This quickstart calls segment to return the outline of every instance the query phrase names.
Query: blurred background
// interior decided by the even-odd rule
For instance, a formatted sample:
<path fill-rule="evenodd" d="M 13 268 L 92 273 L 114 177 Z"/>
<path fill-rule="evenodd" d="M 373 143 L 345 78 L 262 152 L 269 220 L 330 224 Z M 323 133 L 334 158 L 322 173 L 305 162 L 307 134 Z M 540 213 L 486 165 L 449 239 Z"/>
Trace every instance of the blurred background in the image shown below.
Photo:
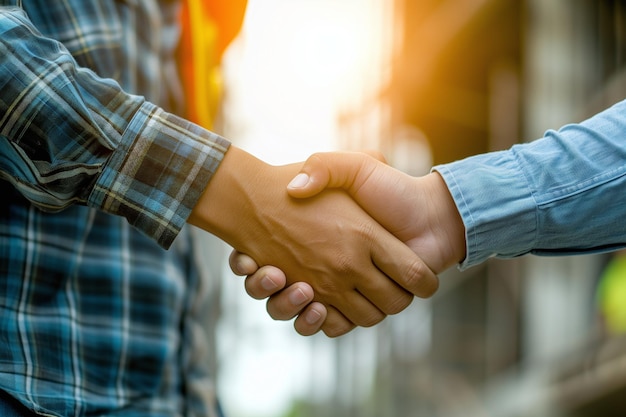
<path fill-rule="evenodd" d="M 260 158 L 275 165 L 302 160 L 316 151 L 381 149 L 392 165 L 413 175 L 425 174 L 433 165 L 539 138 L 546 130 L 582 120 L 626 96 L 626 0 L 249 0 L 242 32 L 224 56 L 224 99 L 216 130 Z M 265 304 L 245 296 L 242 278 L 233 276 L 222 262 L 213 272 L 221 283 L 214 327 L 215 367 L 225 412 L 232 417 L 522 417 L 612 417 L 626 414 L 626 341 L 623 336 L 626 305 L 626 267 L 619 253 L 578 257 L 544 258 L 529 256 L 511 260 L 493 260 L 461 273 L 453 268 L 441 276 L 441 289 L 431 300 L 416 299 L 408 309 L 371 329 L 358 329 L 339 339 L 297 336 L 290 322 L 273 322 L 265 312 Z M 221 261 L 229 249 L 221 246 Z"/>

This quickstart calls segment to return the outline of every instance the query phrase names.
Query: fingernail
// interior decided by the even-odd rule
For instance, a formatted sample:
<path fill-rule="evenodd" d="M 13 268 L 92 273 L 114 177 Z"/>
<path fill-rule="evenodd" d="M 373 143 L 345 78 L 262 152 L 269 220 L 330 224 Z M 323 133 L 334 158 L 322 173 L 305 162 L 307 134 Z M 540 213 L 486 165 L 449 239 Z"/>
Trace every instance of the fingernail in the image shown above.
<path fill-rule="evenodd" d="M 267 275 L 262 278 L 261 282 L 261 286 L 266 290 L 275 290 L 279 286 Z"/>
<path fill-rule="evenodd" d="M 301 188 L 305 186 L 309 181 L 309 177 L 308 174 L 302 173 L 297 174 L 288 185 L 288 188 Z"/>
<path fill-rule="evenodd" d="M 291 303 L 295 306 L 299 306 L 309 300 L 308 299 L 306 295 L 301 289 L 297 289 L 297 290 L 293 292 L 289 295 L 289 299 Z"/>
<path fill-rule="evenodd" d="M 305 317 L 305 321 L 309 324 L 314 324 L 320 320 L 322 316 L 320 313 L 315 310 L 311 310 L 306 313 Z"/>

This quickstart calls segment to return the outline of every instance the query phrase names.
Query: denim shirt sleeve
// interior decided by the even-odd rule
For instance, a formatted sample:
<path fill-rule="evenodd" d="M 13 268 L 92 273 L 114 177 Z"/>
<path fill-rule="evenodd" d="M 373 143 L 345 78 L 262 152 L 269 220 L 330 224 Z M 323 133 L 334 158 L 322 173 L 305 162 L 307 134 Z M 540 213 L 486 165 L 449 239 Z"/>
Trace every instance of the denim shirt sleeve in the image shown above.
<path fill-rule="evenodd" d="M 463 269 L 478 264 L 491 257 L 509 258 L 530 253 L 538 255 L 570 255 L 614 250 L 626 246 L 626 101 L 623 101 L 581 123 L 567 125 L 556 131 L 547 131 L 543 138 L 524 144 L 517 145 L 506 151 L 488 153 L 432 168 L 442 175 L 454 199 L 466 227 L 467 254 L 459 268 Z"/>

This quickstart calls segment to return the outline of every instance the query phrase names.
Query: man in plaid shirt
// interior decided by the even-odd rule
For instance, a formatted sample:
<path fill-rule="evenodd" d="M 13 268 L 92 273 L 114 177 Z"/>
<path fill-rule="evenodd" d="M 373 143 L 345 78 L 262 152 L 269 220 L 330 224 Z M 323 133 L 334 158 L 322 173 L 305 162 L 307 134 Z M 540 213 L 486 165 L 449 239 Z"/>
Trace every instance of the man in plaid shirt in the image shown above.
<path fill-rule="evenodd" d="M 184 226 L 187 222 L 206 229 L 264 265 L 273 265 L 311 285 L 297 288 L 310 298 L 312 288 L 328 309 L 328 318 L 308 307 L 310 321 L 325 319 L 323 330 L 330 335 L 340 335 L 356 325 L 371 325 L 408 306 L 413 295 L 429 295 L 436 289 L 436 278 L 409 249 L 374 222 L 346 195 L 332 192 L 312 203 L 297 204 L 288 198 L 284 188 L 300 166 L 271 167 L 230 144 L 227 140 L 172 113 L 180 89 L 175 58 L 179 31 L 178 0 L 17 0 L 0 2 L 0 186 L 3 197 L 0 219 L 0 338 L 0 409 L 5 415 L 102 416 L 221 416 L 206 363 L 201 312 L 206 286 L 193 263 L 192 241 Z"/>

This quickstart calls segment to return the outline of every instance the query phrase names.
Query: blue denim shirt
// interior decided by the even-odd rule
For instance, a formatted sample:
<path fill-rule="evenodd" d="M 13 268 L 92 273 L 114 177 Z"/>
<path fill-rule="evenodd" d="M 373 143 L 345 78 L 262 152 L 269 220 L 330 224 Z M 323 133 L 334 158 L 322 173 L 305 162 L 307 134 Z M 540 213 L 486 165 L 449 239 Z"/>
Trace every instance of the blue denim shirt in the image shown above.
<path fill-rule="evenodd" d="M 626 246 L 626 100 L 580 123 L 567 125 L 556 131 L 549 129 L 542 138 L 529 143 L 517 145 L 506 151 L 488 153 L 432 168 L 442 175 L 449 188 L 466 227 L 467 254 L 460 267 L 464 269 L 482 262 L 491 257 L 510 258 L 530 253 L 540 255 L 570 255 L 614 250 Z"/>

